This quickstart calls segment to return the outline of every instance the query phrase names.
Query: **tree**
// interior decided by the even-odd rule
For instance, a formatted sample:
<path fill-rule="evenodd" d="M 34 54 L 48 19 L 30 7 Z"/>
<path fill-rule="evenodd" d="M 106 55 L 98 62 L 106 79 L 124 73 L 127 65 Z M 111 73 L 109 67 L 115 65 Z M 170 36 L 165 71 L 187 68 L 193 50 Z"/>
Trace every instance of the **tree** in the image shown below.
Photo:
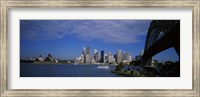
<path fill-rule="evenodd" d="M 121 61 L 116 67 L 117 70 L 119 70 L 125 67 L 124 66 L 124 65 Z"/>
<path fill-rule="evenodd" d="M 132 61 L 131 60 L 130 65 L 136 65 L 136 61 Z"/>

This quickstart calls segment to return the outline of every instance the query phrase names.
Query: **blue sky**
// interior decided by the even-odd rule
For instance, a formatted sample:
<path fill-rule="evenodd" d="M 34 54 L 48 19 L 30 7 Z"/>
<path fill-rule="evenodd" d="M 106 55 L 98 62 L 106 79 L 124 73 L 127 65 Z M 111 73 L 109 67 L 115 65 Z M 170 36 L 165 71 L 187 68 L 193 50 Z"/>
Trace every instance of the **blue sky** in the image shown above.
<path fill-rule="evenodd" d="M 40 55 L 40 54 L 46 57 L 48 53 L 51 53 L 54 58 L 67 59 L 72 59 L 78 57 L 81 53 L 84 46 L 90 46 L 91 51 L 91 55 L 93 54 L 95 47 L 99 53 L 102 49 L 106 52 L 110 51 L 114 55 L 118 49 L 128 52 L 132 55 L 132 57 L 141 53 L 141 51 L 144 47 L 147 31 L 150 24 L 152 20 L 20 20 L 20 58 L 32 57 L 36 57 Z M 173 52 L 173 50 L 170 50 L 166 52 Z"/>

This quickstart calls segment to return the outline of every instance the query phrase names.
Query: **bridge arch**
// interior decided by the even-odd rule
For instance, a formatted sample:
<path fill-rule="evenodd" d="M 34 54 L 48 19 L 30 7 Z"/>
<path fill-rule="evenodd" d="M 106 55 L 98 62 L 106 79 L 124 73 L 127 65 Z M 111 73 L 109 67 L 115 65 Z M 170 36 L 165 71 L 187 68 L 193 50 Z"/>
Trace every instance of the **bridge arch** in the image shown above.
<path fill-rule="evenodd" d="M 152 21 L 149 28 L 147 33 L 146 40 L 145 44 L 144 53 L 141 60 L 141 64 L 144 65 L 150 60 L 151 60 L 152 56 L 153 56 L 159 53 L 160 52 L 165 50 L 171 47 L 173 47 L 178 55 L 179 57 L 180 55 L 180 20 L 155 20 L 153 21 Z"/>

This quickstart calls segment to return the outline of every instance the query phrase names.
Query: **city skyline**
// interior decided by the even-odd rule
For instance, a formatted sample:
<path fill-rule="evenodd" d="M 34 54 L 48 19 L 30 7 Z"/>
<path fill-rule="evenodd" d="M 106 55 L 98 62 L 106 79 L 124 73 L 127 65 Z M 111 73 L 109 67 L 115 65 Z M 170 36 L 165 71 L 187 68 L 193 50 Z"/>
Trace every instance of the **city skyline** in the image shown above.
<path fill-rule="evenodd" d="M 96 49 L 94 49 L 94 52 L 92 56 L 90 53 L 90 46 L 86 46 L 88 47 L 83 47 L 82 54 L 81 52 L 80 56 L 75 59 L 75 63 L 80 64 L 87 63 L 85 64 L 90 63 L 105 63 L 114 64 L 118 63 L 119 64 L 121 62 L 131 62 L 132 60 L 130 53 L 125 51 L 119 50 L 118 49 L 116 53 L 112 53 L 109 51 L 105 51 L 103 50 L 99 51 Z"/>
<path fill-rule="evenodd" d="M 133 59 L 137 55 L 141 53 L 144 48 L 146 36 L 147 31 L 150 24 L 151 20 L 95 20 L 20 20 L 20 58 L 33 57 L 38 57 L 40 54 L 44 56 L 50 53 L 56 58 L 65 59 L 74 59 L 82 53 L 82 48 L 85 46 L 90 46 L 90 56 L 94 54 L 93 49 L 97 49 L 100 54 L 100 50 L 109 51 L 113 54 L 115 54 L 117 50 L 121 49 L 121 50 L 129 52 Z M 171 58 L 171 56 L 160 57 L 161 55 L 157 58 L 171 60 L 177 60 L 177 58 Z M 173 48 L 169 50 L 163 54 L 167 53 L 174 52 Z"/>

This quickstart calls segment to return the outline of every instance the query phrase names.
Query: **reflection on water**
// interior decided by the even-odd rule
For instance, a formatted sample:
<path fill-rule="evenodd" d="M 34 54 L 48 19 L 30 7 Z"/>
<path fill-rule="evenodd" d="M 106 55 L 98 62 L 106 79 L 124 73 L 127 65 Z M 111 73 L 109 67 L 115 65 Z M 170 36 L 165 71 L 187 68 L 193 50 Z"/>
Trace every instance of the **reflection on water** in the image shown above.
<path fill-rule="evenodd" d="M 83 65 L 65 64 L 60 65 L 46 64 L 40 64 L 24 63 L 20 63 L 20 77 L 121 77 L 124 75 L 120 75 L 113 73 L 111 73 L 111 69 L 112 70 L 116 67 L 113 65 L 109 65 L 109 67 L 108 69 L 100 68 L 96 68 L 100 65 L 92 65 L 94 64 L 87 65 Z"/>

